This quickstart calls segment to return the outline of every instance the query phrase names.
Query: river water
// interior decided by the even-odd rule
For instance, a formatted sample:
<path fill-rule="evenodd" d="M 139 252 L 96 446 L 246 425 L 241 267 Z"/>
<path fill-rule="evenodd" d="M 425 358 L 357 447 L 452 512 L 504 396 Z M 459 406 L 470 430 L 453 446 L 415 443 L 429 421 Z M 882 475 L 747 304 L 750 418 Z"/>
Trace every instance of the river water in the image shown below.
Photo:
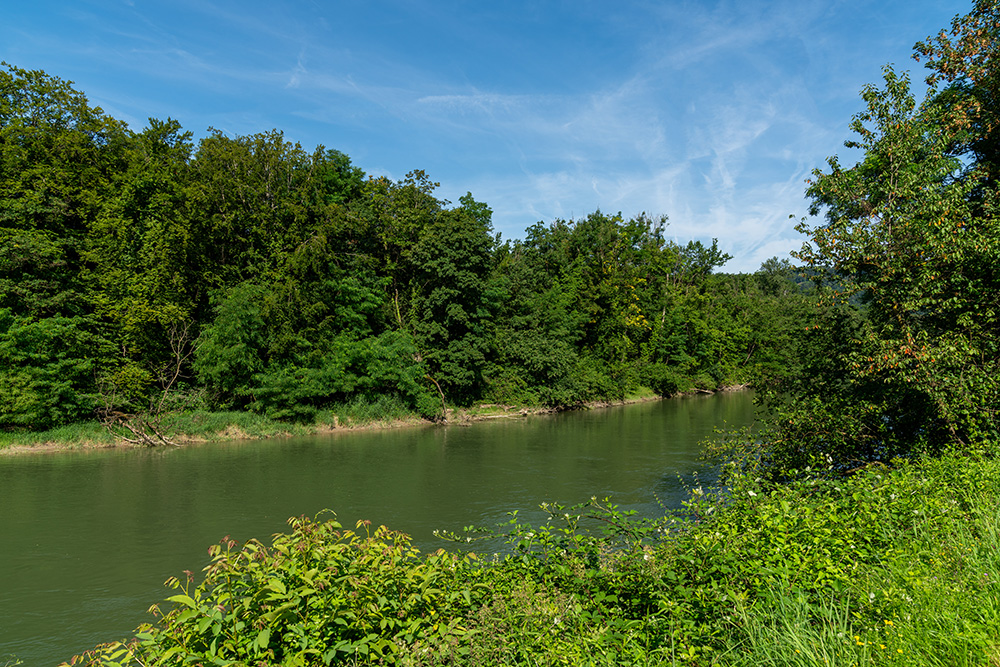
<path fill-rule="evenodd" d="M 163 580 L 207 565 L 207 547 L 227 535 L 241 542 L 284 530 L 286 518 L 332 508 L 347 528 L 361 518 L 408 533 L 423 551 L 449 546 L 433 537 L 434 529 L 456 530 L 471 524 L 493 526 L 515 509 L 523 519 L 542 521 L 541 502 L 572 504 L 597 496 L 649 516 L 680 504 L 695 473 L 707 482 L 714 472 L 699 458 L 701 442 L 718 426 L 750 424 L 754 409 L 748 391 L 676 399 L 619 407 L 471 424 L 339 433 L 303 438 L 207 444 L 176 449 L 79 452 L 0 457 L 0 667 L 11 653 L 30 665 L 53 665 L 101 642 L 124 638 L 140 623 L 151 620 L 146 608 L 168 595 Z"/>

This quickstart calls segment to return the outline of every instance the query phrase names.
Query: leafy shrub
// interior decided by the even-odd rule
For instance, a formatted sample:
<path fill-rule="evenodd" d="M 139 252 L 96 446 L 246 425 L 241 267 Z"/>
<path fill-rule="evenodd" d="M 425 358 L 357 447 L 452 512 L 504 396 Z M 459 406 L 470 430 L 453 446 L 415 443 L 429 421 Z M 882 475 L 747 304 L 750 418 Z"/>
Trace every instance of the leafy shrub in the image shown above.
<path fill-rule="evenodd" d="M 645 369 L 644 382 L 657 394 L 664 397 L 668 397 L 690 389 L 690 382 L 674 368 L 667 364 L 659 363 L 650 365 Z"/>
<path fill-rule="evenodd" d="M 203 664 L 598 665 L 643 664 L 699 665 L 828 664 L 930 665 L 949 655 L 956 664 L 990 664 L 1000 631 L 1000 537 L 1000 462 L 945 459 L 900 465 L 894 472 L 874 465 L 844 480 L 807 479 L 777 486 L 739 477 L 724 494 L 695 487 L 682 514 L 644 520 L 596 499 L 576 507 L 544 506 L 550 517 L 540 525 L 523 524 L 516 515 L 493 531 L 473 528 L 446 536 L 467 546 L 486 537 L 505 551 L 491 559 L 464 553 L 419 554 L 407 537 L 387 529 L 346 531 L 334 520 L 291 519 L 292 533 L 276 535 L 271 548 L 253 541 L 238 549 L 228 538 L 215 548 L 203 582 L 170 579 L 172 608 L 128 642 L 105 645 L 77 660 L 89 665 Z"/>
<path fill-rule="evenodd" d="M 96 347 L 102 342 L 90 330 L 90 323 L 82 317 L 51 317 L 34 321 L 28 318 L 14 317 L 9 309 L 0 309 L 0 392 L 0 425 L 40 430 L 62 425 L 91 416 L 96 405 L 96 391 L 94 385 Z"/>

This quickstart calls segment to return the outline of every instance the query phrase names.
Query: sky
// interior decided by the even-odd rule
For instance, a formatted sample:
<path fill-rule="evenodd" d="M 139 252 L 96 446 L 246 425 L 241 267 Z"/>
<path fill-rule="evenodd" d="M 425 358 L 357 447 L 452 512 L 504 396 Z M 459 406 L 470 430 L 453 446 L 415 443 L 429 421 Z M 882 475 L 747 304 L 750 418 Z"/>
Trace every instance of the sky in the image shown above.
<path fill-rule="evenodd" d="M 595 211 L 668 217 L 667 237 L 679 243 L 717 238 L 721 249 L 733 256 L 723 271 L 752 272 L 771 256 L 786 258 L 806 240 L 793 228 L 808 211 L 804 181 L 833 154 L 849 165 L 858 159 L 843 147 L 852 115 L 863 109 L 859 94 L 865 84 L 880 82 L 885 64 L 910 72 L 919 91 L 925 71 L 911 59 L 913 44 L 949 26 L 954 15 L 968 13 L 972 3 L 936 0 L 492 0 L 171 0 L 33 0 L 7 3 L 0 27 L 0 60 L 72 81 L 95 104 L 139 132 L 150 118 L 177 120 L 199 140 L 213 128 L 235 137 L 277 129 L 309 151 L 319 145 L 340 150 L 368 174 L 399 180 L 419 168 L 441 185 L 436 196 L 456 203 L 467 192 L 492 207 L 494 232 L 515 240 L 532 224 L 581 218 Z"/>

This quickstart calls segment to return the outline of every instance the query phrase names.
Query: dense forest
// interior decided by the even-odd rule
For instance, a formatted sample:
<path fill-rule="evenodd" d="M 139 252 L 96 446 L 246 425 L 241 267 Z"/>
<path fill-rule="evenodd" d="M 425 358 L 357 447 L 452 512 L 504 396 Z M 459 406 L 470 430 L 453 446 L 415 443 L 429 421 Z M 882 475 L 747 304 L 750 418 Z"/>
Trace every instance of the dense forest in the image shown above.
<path fill-rule="evenodd" d="M 436 183 L 418 169 L 399 181 L 367 176 L 345 154 L 321 146 L 309 152 L 276 130 L 234 138 L 214 129 L 197 142 L 175 120 L 152 120 L 138 133 L 94 106 L 67 81 L 6 64 L 0 75 L 0 429 L 34 431 L 96 417 L 110 423 L 187 408 L 257 412 L 272 419 L 311 422 L 325 410 L 352 403 L 388 404 L 435 420 L 447 415 L 447 408 L 481 402 L 559 407 L 623 397 L 643 386 L 661 395 L 788 376 L 797 366 L 796 346 L 815 311 L 816 289 L 785 261 L 770 260 L 754 275 L 716 274 L 729 258 L 715 242 L 678 244 L 665 238 L 666 217 L 608 215 L 599 211 L 580 219 L 539 223 L 527 229 L 523 240 L 503 241 L 491 231 L 491 207 L 467 194 L 456 204 L 435 197 Z"/>

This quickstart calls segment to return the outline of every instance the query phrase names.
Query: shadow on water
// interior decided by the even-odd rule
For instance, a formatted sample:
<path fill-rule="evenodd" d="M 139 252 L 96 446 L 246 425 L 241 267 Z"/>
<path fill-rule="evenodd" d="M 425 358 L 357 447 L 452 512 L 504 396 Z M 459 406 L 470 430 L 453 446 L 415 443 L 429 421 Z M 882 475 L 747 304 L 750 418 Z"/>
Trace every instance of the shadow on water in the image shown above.
<path fill-rule="evenodd" d="M 542 501 L 571 505 L 597 496 L 650 517 L 662 513 L 662 507 L 679 507 L 686 493 L 681 481 L 698 471 L 703 482 L 714 472 L 699 459 L 700 443 L 724 422 L 737 427 L 752 421 L 751 396 L 746 392 L 654 402 L 623 407 L 460 426 L 340 433 L 296 439 L 208 444 L 175 450 L 70 453 L 0 459 L 0 537 L 0 654 L 14 653 L 29 665 L 54 664 L 99 642 L 124 637 L 140 623 L 150 620 L 145 609 L 165 597 L 162 581 L 187 569 L 196 570 L 207 562 L 207 547 L 228 534 L 241 542 L 285 530 L 287 518 L 333 509 L 347 528 L 362 518 L 408 533 L 423 551 L 449 546 L 432 535 L 435 529 L 458 531 L 466 525 L 495 526 L 516 509 L 522 521 L 543 521 Z"/>

